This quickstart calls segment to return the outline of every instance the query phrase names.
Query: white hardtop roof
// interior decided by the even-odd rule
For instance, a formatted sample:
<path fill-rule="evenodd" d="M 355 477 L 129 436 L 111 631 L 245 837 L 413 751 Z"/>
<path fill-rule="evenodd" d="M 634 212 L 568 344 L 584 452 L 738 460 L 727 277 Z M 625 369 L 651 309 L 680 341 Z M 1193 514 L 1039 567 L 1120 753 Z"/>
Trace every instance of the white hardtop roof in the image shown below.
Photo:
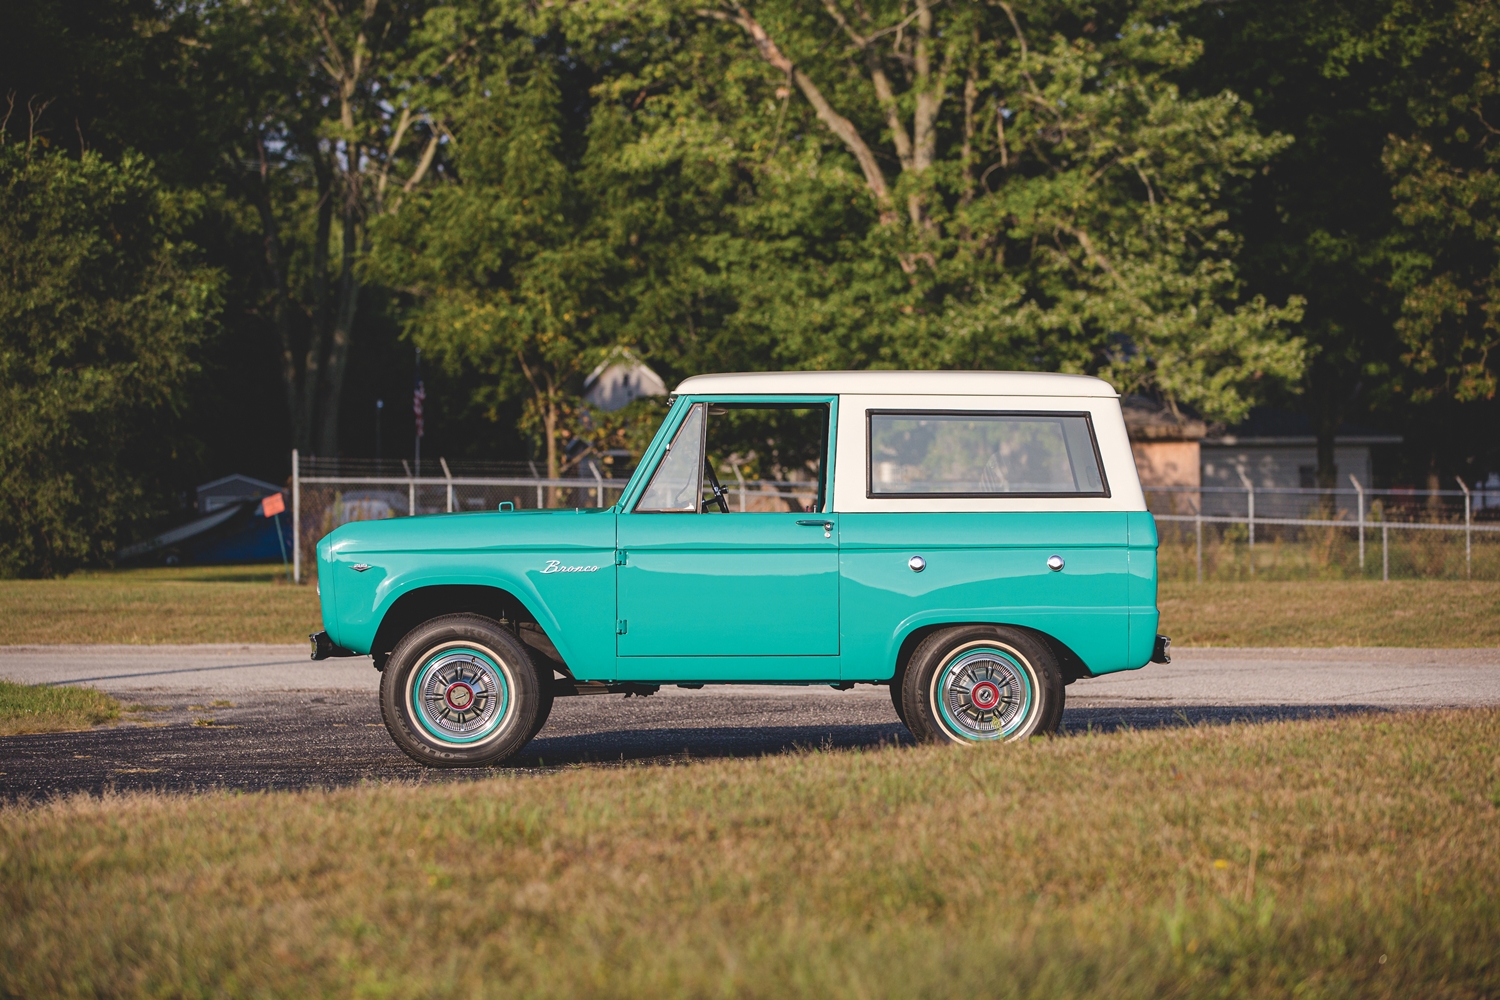
<path fill-rule="evenodd" d="M 993 396 L 1116 397 L 1115 389 L 1103 380 L 1087 376 L 1032 372 L 916 371 L 807 371 L 732 373 L 694 376 L 678 384 L 676 394 L 828 394 Z"/>

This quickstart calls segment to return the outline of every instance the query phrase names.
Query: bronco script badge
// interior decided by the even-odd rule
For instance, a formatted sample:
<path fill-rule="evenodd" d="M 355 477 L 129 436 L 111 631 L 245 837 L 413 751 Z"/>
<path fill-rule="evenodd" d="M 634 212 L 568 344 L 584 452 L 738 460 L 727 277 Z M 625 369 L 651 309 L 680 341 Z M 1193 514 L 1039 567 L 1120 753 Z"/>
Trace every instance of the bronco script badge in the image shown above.
<path fill-rule="evenodd" d="M 590 573 L 597 572 L 599 568 L 597 565 L 580 565 L 570 566 L 562 565 L 559 560 L 549 560 L 541 571 L 543 574 L 564 573 Z"/>

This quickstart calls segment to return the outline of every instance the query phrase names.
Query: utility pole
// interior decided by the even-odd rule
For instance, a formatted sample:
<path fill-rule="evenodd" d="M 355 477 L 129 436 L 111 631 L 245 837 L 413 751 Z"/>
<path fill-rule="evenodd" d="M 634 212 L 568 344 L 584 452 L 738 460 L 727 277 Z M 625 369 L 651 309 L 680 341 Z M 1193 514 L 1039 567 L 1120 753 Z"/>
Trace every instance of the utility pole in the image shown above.
<path fill-rule="evenodd" d="M 382 440 L 382 417 L 384 405 L 383 399 L 377 399 L 375 403 L 375 455 L 378 475 L 380 462 L 383 457 Z"/>

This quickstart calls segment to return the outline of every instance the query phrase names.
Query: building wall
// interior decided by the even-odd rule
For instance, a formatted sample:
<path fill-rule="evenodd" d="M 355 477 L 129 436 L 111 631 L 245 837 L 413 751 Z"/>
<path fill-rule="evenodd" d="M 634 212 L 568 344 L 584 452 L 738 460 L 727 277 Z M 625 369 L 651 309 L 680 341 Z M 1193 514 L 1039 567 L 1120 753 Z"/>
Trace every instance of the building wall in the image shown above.
<path fill-rule="evenodd" d="M 1202 452 L 1202 486 L 1209 488 L 1202 495 L 1202 509 L 1205 514 L 1243 517 L 1247 514 L 1248 500 L 1238 470 L 1242 469 L 1257 491 L 1308 489 L 1308 493 L 1288 492 L 1257 492 L 1256 512 L 1259 517 L 1300 518 L 1314 516 L 1313 511 L 1323 502 L 1314 491 L 1317 461 L 1315 446 L 1296 443 L 1231 446 L 1213 445 L 1205 442 Z M 1372 482 L 1370 447 L 1362 444 L 1336 446 L 1337 488 L 1350 492 L 1349 474 L 1353 474 L 1367 489 Z M 1339 500 L 1340 506 L 1353 506 L 1352 496 Z M 1225 488 L 1225 492 L 1217 492 L 1212 488 Z"/>
<path fill-rule="evenodd" d="M 1242 470 L 1256 488 L 1310 488 L 1316 486 L 1315 475 L 1317 464 L 1316 448 L 1311 445 L 1267 445 L 1223 446 L 1204 441 L 1202 449 L 1201 486 L 1243 488 L 1243 483 L 1237 470 Z M 1336 479 L 1338 488 L 1350 488 L 1348 477 L 1352 473 L 1364 488 L 1370 488 L 1372 483 L 1370 449 L 1369 445 L 1344 445 L 1335 447 Z"/>
<path fill-rule="evenodd" d="M 1141 483 L 1144 488 L 1156 486 L 1199 486 L 1201 473 L 1200 447 L 1198 441 L 1166 440 L 1139 440 L 1130 442 Z"/>

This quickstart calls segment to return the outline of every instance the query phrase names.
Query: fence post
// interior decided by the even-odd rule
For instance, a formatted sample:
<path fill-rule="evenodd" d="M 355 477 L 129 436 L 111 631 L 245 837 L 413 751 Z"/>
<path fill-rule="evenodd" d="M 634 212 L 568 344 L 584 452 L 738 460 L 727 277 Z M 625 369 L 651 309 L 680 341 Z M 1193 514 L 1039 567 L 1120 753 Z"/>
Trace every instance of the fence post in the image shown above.
<path fill-rule="evenodd" d="M 1203 581 L 1203 525 L 1200 495 L 1200 501 L 1195 506 L 1196 554 L 1197 581 L 1200 585 Z"/>
<path fill-rule="evenodd" d="M 1389 578 L 1388 543 L 1388 524 L 1382 521 L 1382 578 L 1383 582 L 1388 582 Z"/>
<path fill-rule="evenodd" d="M 1248 492 L 1248 545 L 1252 553 L 1255 545 L 1255 490 L 1252 485 Z M 1252 574 L 1254 570 L 1253 558 L 1251 565 Z"/>
<path fill-rule="evenodd" d="M 1363 575 L 1365 565 L 1365 528 L 1363 487 L 1351 472 L 1349 478 L 1358 495 L 1358 532 L 1359 566 Z"/>
<path fill-rule="evenodd" d="M 1247 510 L 1249 570 L 1251 577 L 1255 574 L 1254 554 L 1255 538 L 1255 489 L 1252 482 L 1245 474 L 1242 468 L 1237 468 L 1237 472 L 1247 492 Z"/>
<path fill-rule="evenodd" d="M 447 481 L 446 488 L 446 509 L 448 513 L 454 512 L 454 491 L 451 473 L 444 457 L 440 455 L 440 465 Z"/>
<path fill-rule="evenodd" d="M 1472 525 L 1471 514 L 1472 510 L 1470 489 L 1461 476 L 1455 476 L 1457 481 L 1463 491 L 1465 499 L 1465 539 L 1466 561 L 1466 579 L 1472 579 L 1472 562 L 1471 553 Z"/>
<path fill-rule="evenodd" d="M 294 448 L 291 453 L 292 475 L 292 516 L 294 540 L 293 549 L 293 577 L 295 582 L 300 584 L 301 568 L 300 496 L 300 484 L 299 451 Z"/>
<path fill-rule="evenodd" d="M 589 467 L 592 474 L 596 482 L 596 505 L 600 507 L 605 507 L 604 500 L 604 488 L 601 475 L 596 465 L 591 463 Z"/>
<path fill-rule="evenodd" d="M 536 486 L 536 504 L 538 509 L 543 509 L 543 487 L 539 482 Z M 528 460 L 528 466 L 532 473 L 534 479 L 540 480 L 541 476 L 536 466 L 534 461 Z"/>
<path fill-rule="evenodd" d="M 731 462 L 731 467 L 736 477 L 738 484 L 738 495 L 739 511 L 743 513 L 747 509 L 746 505 L 747 503 L 745 482 L 740 468 L 737 463 Z"/>

